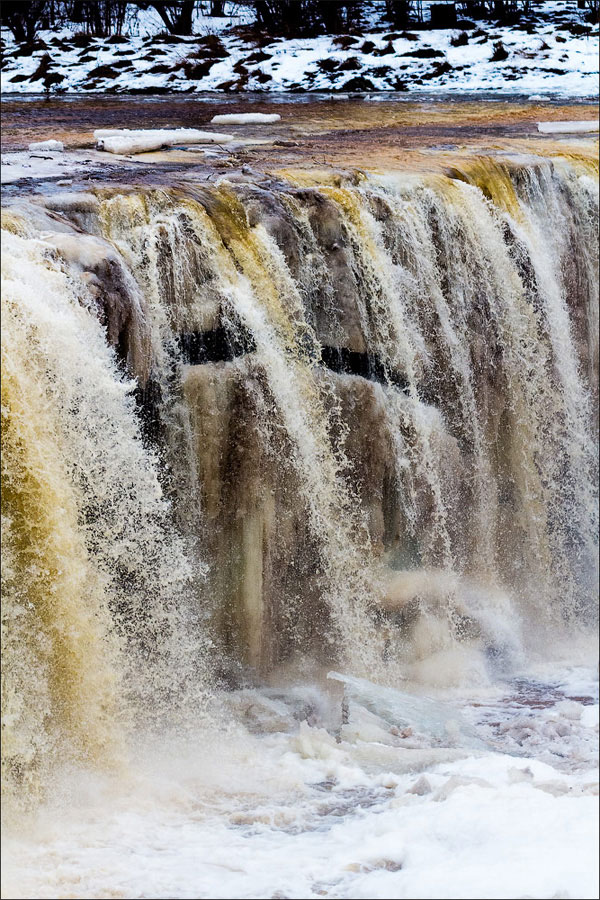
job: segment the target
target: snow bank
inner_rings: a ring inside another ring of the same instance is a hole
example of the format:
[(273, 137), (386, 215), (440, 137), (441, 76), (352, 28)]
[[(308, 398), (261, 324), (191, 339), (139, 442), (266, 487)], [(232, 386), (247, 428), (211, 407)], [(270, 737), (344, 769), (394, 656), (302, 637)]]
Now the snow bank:
[(101, 129), (94, 132), (94, 136), (97, 142), (96, 149), (107, 152), (126, 155), (147, 152), (169, 146), (180, 144), (216, 143), (225, 143), (234, 139), (232, 135), (201, 131), (196, 129), (159, 129), (153, 130)]
[[(238, 14), (220, 19), (204, 17), (200, 33), (218, 34), (225, 52), (222, 57), (203, 61), (201, 77), (189, 78), (189, 67), (181, 63), (205, 47), (198, 33), (171, 43), (153, 40), (150, 34), (165, 28), (157, 13), (144, 10), (135, 33), (127, 37), (127, 44), (114, 44), (108, 39), (93, 37), (85, 55), (73, 41), (73, 29), (39, 31), (39, 50), (19, 45), (7, 28), (3, 28), (3, 68), (0, 77), (1, 93), (42, 93), (42, 76), (37, 74), (44, 54), (50, 53), (53, 71), (61, 75), (60, 90), (71, 92), (93, 89), (98, 93), (140, 91), (151, 94), (156, 90), (185, 93), (226, 92), (234, 96), (238, 91), (263, 92), (331, 91), (337, 97), (345, 93), (391, 91), (431, 93), (498, 92), (547, 99), (555, 95), (566, 97), (598, 97), (598, 33), (591, 24), (582, 30), (581, 15), (571, 0), (540, 4), (531, 28), (489, 24), (489, 37), (469, 30), (466, 43), (457, 44), (458, 29), (413, 28), (409, 34), (393, 31), (388, 35), (378, 27), (388, 28), (373, 7), (364, 29), (349, 46), (333, 35), (265, 42), (258, 62), (255, 43), (233, 27)], [(505, 47), (506, 59), (494, 59), (493, 44), (498, 41)]]
[(590, 120), (585, 120), (581, 121), (538, 122), (538, 131), (542, 133), (591, 133), (599, 131), (599, 125), (598, 121)]
[(218, 124), (250, 124), (273, 123), (280, 120), (281, 116), (277, 114), (245, 113), (247, 114), (227, 114), (217, 115), (212, 118), (211, 123)]
[(31, 143), (28, 146), (29, 151), (45, 151), (64, 152), (64, 144), (56, 140), (50, 139), (44, 141)]

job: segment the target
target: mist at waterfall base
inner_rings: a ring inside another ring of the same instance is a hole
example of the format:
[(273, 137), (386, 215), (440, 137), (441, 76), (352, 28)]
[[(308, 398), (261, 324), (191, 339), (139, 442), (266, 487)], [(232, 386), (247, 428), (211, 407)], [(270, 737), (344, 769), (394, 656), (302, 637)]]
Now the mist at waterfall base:
[(597, 890), (597, 647), (594, 635), (597, 570), (596, 443), (598, 355), (597, 165), (583, 153), (554, 158), (464, 159), (444, 175), (289, 174), (259, 183), (232, 175), (211, 186), (109, 188), (16, 201), (3, 214), (2, 294), (3, 742), (4, 897), (594, 897)]

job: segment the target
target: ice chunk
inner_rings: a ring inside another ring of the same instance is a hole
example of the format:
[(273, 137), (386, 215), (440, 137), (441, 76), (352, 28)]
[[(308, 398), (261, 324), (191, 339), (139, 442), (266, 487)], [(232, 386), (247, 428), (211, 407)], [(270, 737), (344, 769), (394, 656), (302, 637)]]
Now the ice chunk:
[(486, 788), (492, 788), (492, 784), (484, 779), (473, 777), (462, 777), (454, 774), (442, 787), (437, 790), (432, 799), (437, 802), (442, 802), (448, 799), (453, 792), (459, 788), (464, 787), (470, 787), (474, 786)]
[(281, 116), (277, 114), (249, 113), (243, 114), (224, 114), (214, 116), (211, 120), (211, 124), (264, 124), (273, 123), (280, 120)]
[(39, 142), (34, 142), (28, 145), (29, 151), (41, 151), (64, 152), (64, 145), (62, 142), (52, 139)]
[(393, 725), (411, 726), (422, 734), (429, 735), (432, 741), (439, 746), (459, 746), (477, 750), (489, 749), (489, 745), (480, 738), (474, 728), (467, 723), (458, 711), (451, 706), (427, 697), (413, 695), (391, 688), (381, 686), (360, 678), (329, 672), (327, 678), (343, 682), (346, 697), (363, 706), (372, 713)]
[(238, 718), (248, 730), (254, 733), (271, 733), (292, 731), (297, 724), (284, 703), (267, 697), (249, 689), (243, 689), (228, 694), (225, 699), (228, 706), (236, 713)]
[(408, 789), (407, 793), (414, 794), (418, 796), (423, 796), (432, 792), (432, 788), (430, 782), (425, 776), (421, 776), (412, 786), (412, 787)]
[(584, 727), (597, 729), (599, 725), (599, 705), (585, 706), (581, 714), (581, 723)]
[(98, 150), (124, 155), (147, 152), (169, 146), (181, 144), (224, 143), (233, 140), (233, 135), (202, 131), (195, 129), (157, 129), (139, 130), (117, 129), (101, 129), (94, 132)]
[(541, 133), (593, 133), (599, 131), (599, 122), (596, 120), (583, 120), (579, 121), (540, 122), (538, 124), (538, 131)]

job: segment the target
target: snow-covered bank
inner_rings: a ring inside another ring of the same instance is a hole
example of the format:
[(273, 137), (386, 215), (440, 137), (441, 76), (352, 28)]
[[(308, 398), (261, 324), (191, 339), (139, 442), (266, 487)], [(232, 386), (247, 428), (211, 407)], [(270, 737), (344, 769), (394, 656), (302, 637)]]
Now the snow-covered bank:
[[(597, 896), (597, 686), (592, 669), (563, 672), (552, 684), (521, 680), (464, 701), (463, 711), (483, 734), (496, 740), (499, 753), (430, 749), (431, 735), (404, 735), (385, 718), (351, 701), (346, 725), (336, 734), (330, 723), (334, 707), (318, 688), (298, 685), (288, 695), (244, 690), (228, 696), (242, 724), (226, 736), (203, 733), (189, 746), (178, 743), (138, 751), (134, 774), (106, 777), (69, 773), (56, 786), (56, 798), (33, 822), (27, 819), (5, 839), (4, 897), (33, 897), (320, 898), (593, 898)], [(302, 703), (312, 706), (312, 724), (297, 721)]]
[(552, 12), (553, 18), (539, 18), (526, 28), (488, 25), (484, 28), (394, 31), (371, 21), (362, 33), (291, 40), (256, 38), (227, 26), (227, 20), (212, 20), (211, 33), (188, 38), (134, 35), (118, 41), (74, 35), (69, 30), (40, 32), (33, 48), (18, 46), (7, 29), (3, 29), (3, 68), (1, 77), (2, 93), (41, 93), (49, 84), (52, 91), (139, 92), (339, 91), (346, 92), (411, 91), (491, 92), (571, 96), (598, 96), (598, 29), (575, 23), (572, 4), (544, 3), (544, 16)]

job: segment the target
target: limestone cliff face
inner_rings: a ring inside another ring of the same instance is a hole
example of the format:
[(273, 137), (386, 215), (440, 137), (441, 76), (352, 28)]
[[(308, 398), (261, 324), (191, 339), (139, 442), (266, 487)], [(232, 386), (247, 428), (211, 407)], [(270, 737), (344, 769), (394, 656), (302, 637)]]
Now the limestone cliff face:
[[(466, 621), (502, 618), (480, 612), (502, 590), (512, 597), (517, 619), (553, 622), (574, 619), (592, 602), (595, 520), (589, 498), (594, 469), (593, 423), (598, 371), (597, 184), (591, 162), (535, 159), (522, 162), (473, 161), (443, 176), (335, 176), (316, 183), (231, 178), (213, 186), (97, 190), (90, 196), (68, 195), (14, 210), (15, 222), (46, 241), (84, 306), (97, 315), (124, 371), (137, 379), (136, 398), (146, 441), (160, 453), (163, 487), (171, 499), (177, 527), (195, 553), (208, 564), (208, 575), (195, 581), (195, 597), (230, 656), (264, 671), (309, 648), (331, 657), (333, 645), (361, 668), (406, 653), (401, 627), (394, 638), (375, 625), (394, 608), (438, 598), (455, 639)], [(399, 589), (399, 572), (446, 572), (446, 600), (440, 600), (440, 582), (406, 576), (407, 590)], [(469, 579), (471, 609), (462, 608), (456, 578)]]

